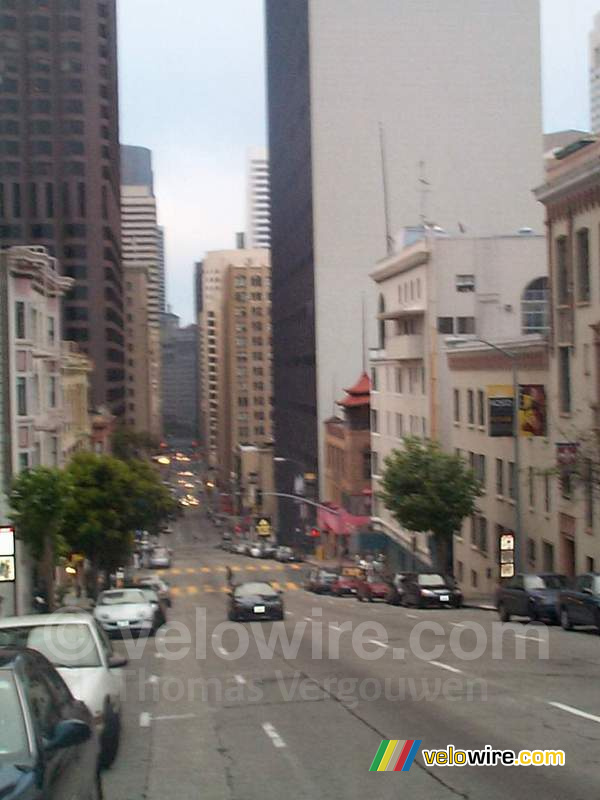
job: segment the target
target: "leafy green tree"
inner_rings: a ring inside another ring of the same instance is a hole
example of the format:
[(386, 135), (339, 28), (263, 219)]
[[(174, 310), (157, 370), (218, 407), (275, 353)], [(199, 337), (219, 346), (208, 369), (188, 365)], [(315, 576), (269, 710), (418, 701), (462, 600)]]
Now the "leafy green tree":
[(112, 436), (112, 451), (114, 456), (123, 460), (130, 461), (136, 459), (146, 459), (151, 454), (159, 449), (160, 443), (157, 438), (146, 432), (138, 432), (127, 426), (121, 424), (115, 431)]
[(476, 500), (482, 493), (482, 489), (473, 472), (459, 456), (443, 451), (436, 442), (408, 437), (404, 440), (404, 450), (394, 450), (385, 460), (380, 498), (399, 524), (408, 530), (431, 533), (434, 541), (433, 551), (437, 569), (445, 573), (452, 573), (452, 546), (454, 534), (459, 531), (464, 518), (473, 514), (476, 509)]
[(54, 608), (54, 568), (58, 557), (67, 553), (67, 544), (61, 533), (65, 511), (65, 500), (67, 488), (64, 472), (54, 468), (39, 467), (19, 473), (13, 482), (9, 499), (12, 510), (11, 516), (17, 535), (27, 546), (32, 556), (41, 566), (40, 570), (50, 610)]
[(132, 500), (136, 529), (147, 530), (153, 533), (158, 533), (163, 523), (178, 516), (180, 511), (180, 506), (162, 482), (156, 468), (148, 462), (142, 461), (132, 461), (127, 464), (134, 481), (134, 492)]

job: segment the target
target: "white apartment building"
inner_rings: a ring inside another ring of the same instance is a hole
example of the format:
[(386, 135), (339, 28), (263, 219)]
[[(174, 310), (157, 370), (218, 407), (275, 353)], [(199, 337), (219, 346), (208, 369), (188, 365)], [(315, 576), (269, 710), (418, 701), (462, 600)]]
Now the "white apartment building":
[(589, 78), (590, 110), (591, 130), (595, 133), (600, 132), (600, 11), (594, 16), (593, 27), (589, 34)]
[(246, 212), (247, 216), (245, 244), (247, 248), (270, 248), (271, 236), (269, 162), (266, 148), (250, 148), (247, 153), (246, 162)]
[[(437, 439), (446, 448), (452, 447), (452, 380), (446, 357), (446, 339), (479, 337), (495, 342), (507, 341), (525, 335), (537, 339), (547, 331), (546, 299), (547, 290), (545, 237), (529, 234), (502, 237), (450, 238), (439, 232), (417, 228), (406, 231), (407, 246), (380, 262), (371, 274), (377, 289), (378, 347), (371, 350), (371, 413), (373, 492), (375, 498), (384, 459), (390, 451), (401, 446), (402, 439), (406, 434)], [(394, 539), (407, 547), (416, 546), (420, 558), (429, 555), (425, 536), (401, 530), (380, 502), (375, 499), (373, 513), (376, 523)]]
[[(65, 420), (61, 376), (63, 364), (63, 345), (61, 339), (61, 298), (73, 284), (73, 279), (60, 275), (57, 260), (49, 256), (44, 247), (15, 246), (0, 252), (0, 303), (3, 310), (0, 335), (2, 374), (1, 390), (4, 413), (0, 429), (4, 446), (3, 455), (2, 491), (7, 492), (12, 477), (25, 469), (37, 466), (62, 466), (62, 436)], [(31, 566), (24, 548), (17, 542), (16, 559), (20, 604), (31, 594)], [(5, 601), (3, 612), (9, 614), (15, 611), (12, 587), (3, 589), (0, 582), (0, 591)]]

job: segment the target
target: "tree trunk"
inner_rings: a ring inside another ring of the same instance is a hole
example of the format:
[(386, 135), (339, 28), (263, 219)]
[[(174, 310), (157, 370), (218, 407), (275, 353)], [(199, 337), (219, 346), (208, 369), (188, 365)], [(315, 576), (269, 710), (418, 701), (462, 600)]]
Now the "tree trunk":
[(434, 563), (435, 567), (442, 575), (453, 575), (453, 554), (454, 534), (445, 532), (434, 533), (434, 542), (435, 546), (434, 555)]

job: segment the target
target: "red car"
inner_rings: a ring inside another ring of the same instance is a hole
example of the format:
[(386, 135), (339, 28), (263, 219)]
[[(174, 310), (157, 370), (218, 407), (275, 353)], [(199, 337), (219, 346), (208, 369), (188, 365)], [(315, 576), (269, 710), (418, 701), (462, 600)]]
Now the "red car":
[(357, 587), (357, 599), (362, 602), (367, 601), (371, 602), (376, 599), (386, 600), (390, 590), (389, 584), (381, 577), (377, 575), (369, 575), (364, 580), (360, 581)]
[(353, 566), (344, 566), (331, 588), (332, 594), (339, 596), (348, 595), (356, 595), (359, 585), (365, 578), (365, 573), (362, 568)]

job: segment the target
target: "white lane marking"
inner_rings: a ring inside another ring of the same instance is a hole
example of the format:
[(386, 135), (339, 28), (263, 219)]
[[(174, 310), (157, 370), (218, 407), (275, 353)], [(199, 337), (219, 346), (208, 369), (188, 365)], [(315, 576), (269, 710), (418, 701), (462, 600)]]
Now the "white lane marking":
[(246, 680), (242, 675), (238, 674), (237, 673), (234, 677), (237, 683), (241, 685), (245, 685), (246, 684)]
[(271, 740), (276, 748), (285, 748), (286, 744), (272, 724), (268, 722), (262, 724), (262, 727), (266, 734)]
[(285, 615), (288, 616), (294, 616), (294, 613), (290, 611), (285, 611)]
[(305, 621), (312, 622), (313, 622), (313, 618), (311, 617), (305, 617), (303, 618)]
[(338, 631), (341, 631), (342, 629), (340, 626), (330, 623), (329, 626), (330, 629)]
[(155, 652), (154, 655), (157, 658), (165, 658), (165, 654), (160, 652)]
[(523, 639), (528, 640), (534, 642), (539, 642), (543, 641), (541, 638), (537, 637), (532, 637), (528, 635), (520, 634), (515, 634), (515, 638)]
[(150, 675), (150, 676), (145, 682), (145, 683), (150, 684), (155, 684), (159, 683), (160, 680), (159, 676), (155, 675)]
[(595, 722), (600, 724), (600, 717), (570, 706), (563, 704), (559, 702), (551, 701), (547, 701), (548, 704), (556, 708), (572, 714)]
[(462, 674), (462, 670), (435, 660), (428, 661), (428, 663), (438, 667), (454, 673)]
[(172, 715), (164, 715), (152, 717), (152, 721), (164, 721), (181, 720), (195, 718), (197, 714), (191, 713), (184, 713), (186, 714)]
[(149, 727), (151, 723), (151, 717), (149, 713), (150, 712), (141, 712), (140, 715), (139, 719), (139, 723), (140, 727)]
[(419, 618), (418, 615), (408, 613), (405, 615), (409, 618), (413, 619), (417, 619)]
[(460, 623), (450, 622), (451, 625), (455, 627), (462, 628), (466, 627), (465, 626), (464, 624)]
[(378, 646), (387, 649), (388, 645), (377, 640), (367, 640), (367, 642)]
[(217, 649), (220, 655), (227, 656), (230, 654), (224, 647), (220, 646)]

